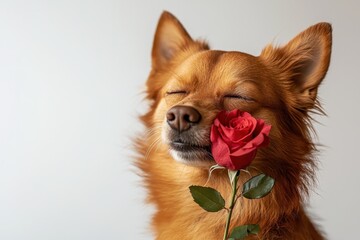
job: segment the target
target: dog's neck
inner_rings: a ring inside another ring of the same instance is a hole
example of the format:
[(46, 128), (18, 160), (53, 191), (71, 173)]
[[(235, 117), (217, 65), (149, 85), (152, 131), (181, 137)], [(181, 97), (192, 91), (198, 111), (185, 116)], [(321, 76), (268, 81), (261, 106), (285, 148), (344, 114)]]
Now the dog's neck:
[[(302, 206), (308, 191), (308, 185), (312, 182), (314, 165), (311, 153), (316, 149), (311, 142), (307, 131), (299, 132), (295, 130), (306, 127), (298, 125), (299, 128), (286, 129), (283, 125), (276, 129), (285, 129), (287, 133), (285, 139), (280, 130), (274, 130), (269, 148), (259, 149), (256, 158), (248, 169), (250, 173), (241, 172), (239, 184), (243, 183), (252, 176), (262, 172), (274, 178), (276, 182), (274, 188), (268, 196), (257, 200), (249, 200), (241, 198), (235, 206), (233, 214), (233, 223), (237, 225), (257, 223), (261, 226), (263, 235), (286, 235), (287, 228), (278, 229), (279, 224), (286, 226), (290, 221), (295, 226), (303, 224), (310, 224), (306, 228), (314, 227), (303, 212)], [(223, 232), (226, 215), (225, 210), (217, 213), (207, 213), (196, 204), (193, 200), (188, 187), (192, 185), (208, 186), (217, 189), (222, 195), (227, 203), (230, 201), (231, 187), (228, 175), (226, 170), (215, 170), (208, 182), (209, 169), (191, 166), (177, 162), (170, 156), (167, 145), (160, 142), (154, 134), (150, 134), (142, 139), (138, 139), (137, 145), (140, 155), (137, 164), (142, 171), (148, 192), (148, 200), (156, 206), (157, 210), (152, 223), (156, 227), (155, 231), (166, 235), (168, 230), (178, 229), (177, 225), (172, 227), (172, 223), (182, 225), (182, 229), (192, 230), (194, 226), (211, 228), (215, 231)], [(146, 120), (154, 113), (150, 112), (142, 118)], [(144, 121), (147, 128), (151, 129), (149, 121)], [(213, 239), (215, 233), (209, 234), (209, 239)], [(201, 232), (206, 232), (209, 230), (204, 228)], [(190, 231), (188, 236), (195, 236)], [(168, 232), (170, 240), (172, 233)], [(200, 220), (203, 224), (198, 224)]]

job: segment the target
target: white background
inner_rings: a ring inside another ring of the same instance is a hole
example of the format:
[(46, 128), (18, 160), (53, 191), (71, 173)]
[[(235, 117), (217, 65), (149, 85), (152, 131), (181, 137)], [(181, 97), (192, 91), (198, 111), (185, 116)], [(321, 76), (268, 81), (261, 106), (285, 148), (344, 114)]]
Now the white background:
[(140, 186), (140, 179), (134, 172), (130, 137), (141, 131), (137, 116), (147, 108), (141, 93), (150, 67), (150, 55), (152, 39), (158, 18), (164, 9), (171, 11), (180, 19), (193, 37), (208, 39), (214, 49), (237, 50), (257, 55), (268, 42), (284, 43), (309, 26), (320, 21), (329, 21), (334, 27), (333, 54), (329, 73), (319, 92), (328, 117), (317, 117), (318, 142), (324, 145), (319, 156), (321, 164), (318, 174), (318, 186), (312, 195), (309, 210), (322, 225), (330, 239), (358, 239), (360, 193), (359, 180), (359, 104), (360, 8), (359, 1), (312, 1), (242, 1), (238, 0), (216, 1), (205, 0), (201, 1), (85, 1), (74, 0), (52, 1), (8, 1), (0, 0), (0, 240), (78, 240), (153, 239), (147, 230), (152, 209), (144, 204), (145, 192)]

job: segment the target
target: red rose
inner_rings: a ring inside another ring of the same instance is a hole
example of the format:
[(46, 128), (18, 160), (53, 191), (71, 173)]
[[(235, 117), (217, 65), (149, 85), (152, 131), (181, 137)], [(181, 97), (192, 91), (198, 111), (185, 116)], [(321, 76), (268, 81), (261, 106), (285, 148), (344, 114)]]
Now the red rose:
[(215, 160), (218, 164), (232, 170), (237, 170), (246, 168), (252, 161), (255, 157), (258, 148), (261, 147), (267, 146), (269, 142), (268, 136), (272, 125), (268, 125), (261, 119), (256, 119), (247, 112), (242, 112), (237, 109), (229, 112), (225, 111), (220, 112), (215, 119), (211, 129), (211, 134), (210, 138), (212, 143), (212, 153)]

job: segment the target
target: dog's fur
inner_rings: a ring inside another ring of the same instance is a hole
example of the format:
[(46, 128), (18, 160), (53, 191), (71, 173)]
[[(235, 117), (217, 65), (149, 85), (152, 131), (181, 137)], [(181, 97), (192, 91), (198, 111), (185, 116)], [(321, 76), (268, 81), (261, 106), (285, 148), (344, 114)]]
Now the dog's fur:
[[(157, 240), (215, 240), (222, 239), (227, 212), (207, 213), (193, 201), (188, 189), (189, 185), (204, 185), (208, 178), (208, 168), (215, 163), (210, 155), (203, 152), (182, 153), (172, 149), (171, 144), (176, 136), (182, 138), (184, 142), (194, 146), (210, 146), (209, 137), (210, 127), (217, 113), (222, 110), (238, 109), (248, 112), (272, 125), (270, 136), (270, 146), (259, 150), (255, 159), (248, 169), (252, 175), (262, 172), (273, 177), (277, 181), (270, 195), (258, 200), (249, 200), (243, 199), (236, 204), (233, 215), (231, 228), (244, 224), (259, 224), (261, 229), (259, 236), (250, 239), (284, 239), (299, 240), (324, 239), (306, 214), (303, 205), (314, 178), (315, 161), (313, 155), (317, 148), (310, 139), (311, 125), (310, 112), (322, 112), (317, 99), (317, 89), (326, 74), (330, 60), (332, 37), (331, 25), (327, 23), (320, 23), (310, 27), (298, 35), (283, 47), (266, 46), (260, 55), (256, 57), (245, 53), (209, 50), (207, 43), (193, 40), (178, 20), (168, 12), (164, 12), (159, 20), (152, 49), (152, 69), (147, 82), (147, 99), (151, 102), (149, 111), (141, 118), (148, 130), (146, 135), (138, 138), (136, 145), (141, 156), (136, 163), (142, 171), (149, 194), (149, 201), (155, 204), (157, 209), (152, 224)], [(180, 134), (167, 125), (166, 114), (169, 109), (177, 105), (192, 106), (202, 115), (201, 122)], [(207, 185), (220, 191), (229, 203), (231, 190), (226, 170), (216, 170)], [(251, 176), (243, 172), (240, 176), (240, 185)]]

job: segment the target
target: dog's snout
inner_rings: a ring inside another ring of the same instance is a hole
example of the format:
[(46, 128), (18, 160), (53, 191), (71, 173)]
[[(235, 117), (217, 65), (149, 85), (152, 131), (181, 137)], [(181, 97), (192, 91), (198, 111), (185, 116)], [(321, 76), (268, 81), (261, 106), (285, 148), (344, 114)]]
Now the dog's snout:
[(188, 106), (184, 106), (178, 105), (180, 106), (175, 106), (170, 109), (167, 113), (166, 117), (168, 123), (171, 128), (180, 132), (182, 132), (188, 130), (191, 126), (199, 123), (201, 119), (201, 115), (195, 108)]

